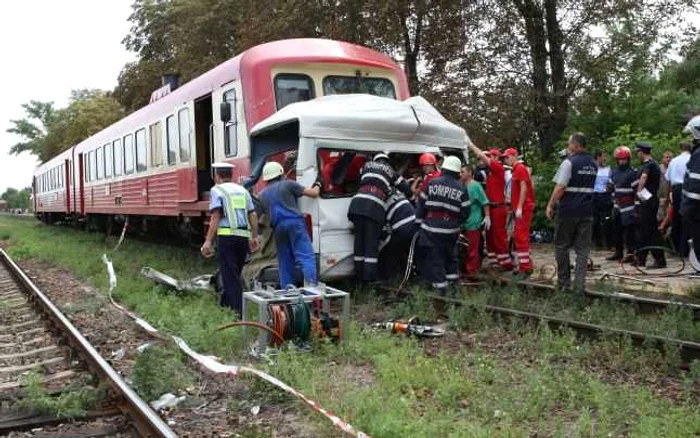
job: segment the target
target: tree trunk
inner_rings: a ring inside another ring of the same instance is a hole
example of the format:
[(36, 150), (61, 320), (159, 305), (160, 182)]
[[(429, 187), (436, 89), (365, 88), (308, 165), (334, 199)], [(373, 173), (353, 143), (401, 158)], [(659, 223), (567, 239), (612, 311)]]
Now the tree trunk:
[(552, 74), (551, 77), (553, 94), (551, 113), (551, 119), (549, 125), (547, 139), (547, 149), (542, 145), (543, 156), (547, 156), (552, 152), (552, 148), (555, 142), (559, 140), (567, 125), (569, 98), (569, 94), (565, 69), (565, 63), (563, 50), (564, 38), (560, 25), (557, 18), (557, 0), (545, 0), (545, 4), (547, 31), (549, 46), (549, 61)]

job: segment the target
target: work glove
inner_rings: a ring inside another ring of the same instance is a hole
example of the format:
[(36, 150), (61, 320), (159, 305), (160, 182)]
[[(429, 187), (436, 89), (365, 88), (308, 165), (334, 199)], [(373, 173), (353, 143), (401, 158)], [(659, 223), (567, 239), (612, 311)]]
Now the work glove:
[(520, 208), (518, 208), (515, 213), (515, 217), (518, 219), (522, 219), (523, 215), (522, 213), (522, 209)]
[(491, 221), (490, 216), (485, 216), (481, 224), (485, 230), (489, 230), (491, 226)]

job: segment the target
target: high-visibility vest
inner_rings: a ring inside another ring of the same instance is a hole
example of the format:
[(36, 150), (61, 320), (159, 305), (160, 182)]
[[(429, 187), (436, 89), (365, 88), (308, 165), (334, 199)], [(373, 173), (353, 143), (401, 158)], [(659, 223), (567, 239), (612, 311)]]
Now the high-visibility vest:
[(213, 187), (212, 190), (221, 198), (225, 216), (229, 222), (229, 227), (219, 227), (217, 231), (217, 235), (222, 236), (235, 236), (249, 238), (251, 237), (251, 231), (248, 219), (247, 198), (247, 194), (243, 188), (232, 183), (223, 183)]

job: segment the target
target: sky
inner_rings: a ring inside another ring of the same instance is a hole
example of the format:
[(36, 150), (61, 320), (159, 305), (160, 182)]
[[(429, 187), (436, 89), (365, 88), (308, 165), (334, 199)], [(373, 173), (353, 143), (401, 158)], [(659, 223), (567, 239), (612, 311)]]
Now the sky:
[(135, 59), (135, 54), (128, 52), (121, 43), (131, 26), (127, 20), (131, 12), (132, 0), (23, 0), (3, 3), (0, 19), (0, 118), (0, 195), (10, 186), (19, 189), (31, 185), (32, 172), (37, 163), (36, 159), (27, 153), (16, 156), (9, 154), (9, 149), (21, 139), (5, 131), (11, 126), (10, 120), (25, 117), (21, 105), (31, 100), (54, 101), (56, 108), (66, 106), (71, 89), (96, 88), (111, 90), (116, 86), (119, 73), (124, 64)]

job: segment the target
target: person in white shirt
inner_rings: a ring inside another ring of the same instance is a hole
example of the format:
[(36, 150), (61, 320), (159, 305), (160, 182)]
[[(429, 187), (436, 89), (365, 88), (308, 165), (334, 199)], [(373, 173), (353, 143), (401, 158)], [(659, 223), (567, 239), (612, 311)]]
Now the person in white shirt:
[(688, 255), (688, 248), (686, 234), (682, 225), (682, 217), (680, 213), (680, 204), (682, 197), (682, 187), (687, 168), (687, 163), (691, 156), (690, 152), (692, 145), (687, 142), (682, 142), (678, 145), (682, 152), (674, 158), (670, 162), (664, 176), (671, 186), (671, 199), (673, 211), (673, 215), (671, 229), (671, 238), (676, 249), (679, 254), (684, 257)]
[(607, 248), (612, 246), (612, 241), (610, 221), (612, 210), (612, 195), (608, 188), (611, 174), (611, 168), (606, 164), (607, 157), (607, 153), (601, 150), (597, 150), (594, 155), (597, 167), (597, 171), (594, 188), (594, 196), (593, 200), (594, 212), (593, 235), (593, 241), (597, 249)]

